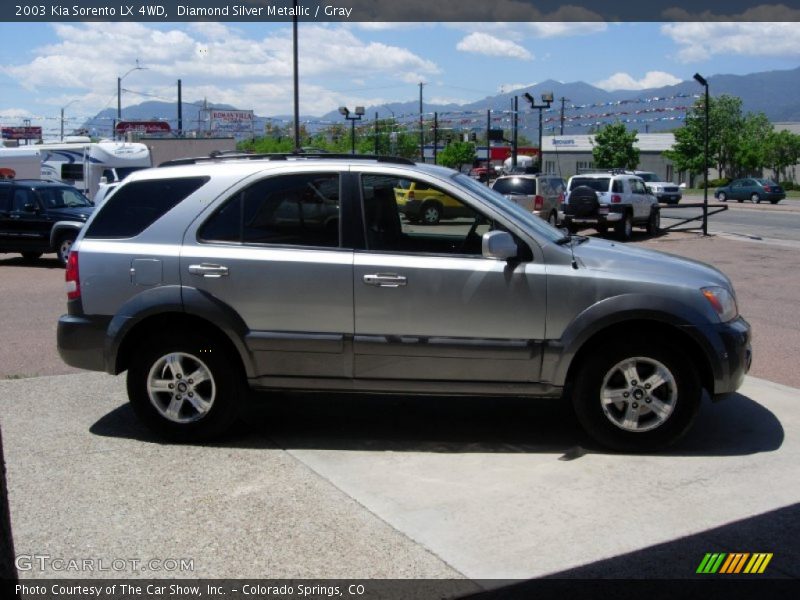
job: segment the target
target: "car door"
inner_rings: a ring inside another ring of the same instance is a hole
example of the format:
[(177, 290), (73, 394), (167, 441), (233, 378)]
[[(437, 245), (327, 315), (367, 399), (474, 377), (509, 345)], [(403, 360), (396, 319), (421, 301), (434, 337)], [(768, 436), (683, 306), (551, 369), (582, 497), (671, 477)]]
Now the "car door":
[(29, 250), (44, 249), (49, 246), (49, 234), (51, 224), (32, 190), (16, 186), (13, 191), (11, 198), (11, 209), (9, 213), (9, 225), (8, 230), (11, 240), (11, 244), (21, 251)]
[(11, 198), (12, 186), (7, 184), (0, 183), (0, 247), (2, 247), (9, 242), (10, 236), (10, 227), (11, 223), (10, 214)]
[(647, 218), (649, 214), (648, 192), (643, 181), (639, 179), (631, 179), (630, 181), (633, 201), (634, 213), (634, 218), (637, 220), (641, 220)]
[(235, 313), (246, 327), (245, 342), (253, 356), (258, 376), (350, 377), (352, 373), (351, 351), (344, 342), (351, 339), (353, 332), (352, 250), (342, 247), (340, 232), (340, 175), (337, 171), (322, 171), (277, 175), (257, 180), (233, 193), (210, 215), (187, 231), (181, 253), (180, 263), (182, 283), (209, 295)]
[[(354, 259), (354, 295), (355, 309), (354, 374), (361, 379), (406, 380), (535, 382), (540, 375), (541, 347), (545, 332), (545, 265), (527, 260), (511, 263), (484, 258), (481, 253), (481, 234), (503, 226), (482, 213), (472, 204), (451, 189), (444, 192), (458, 204), (457, 217), (431, 225), (410, 222), (399, 215), (394, 192), (401, 178), (362, 173), (360, 184), (366, 237), (365, 247), (356, 251)], [(520, 246), (523, 254), (531, 249)]]
[(734, 180), (730, 185), (730, 195), (732, 199), (741, 200), (745, 199), (746, 195), (746, 191), (745, 186), (743, 180)]

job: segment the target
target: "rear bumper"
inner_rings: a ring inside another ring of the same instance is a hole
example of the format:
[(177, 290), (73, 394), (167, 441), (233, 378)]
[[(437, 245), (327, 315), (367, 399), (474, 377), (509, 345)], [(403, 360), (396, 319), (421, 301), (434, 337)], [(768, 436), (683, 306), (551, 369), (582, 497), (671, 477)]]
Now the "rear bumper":
[(83, 369), (98, 371), (105, 371), (104, 352), (104, 347), (107, 329), (110, 322), (110, 317), (64, 315), (58, 320), (57, 335), (57, 345), (59, 353), (63, 361), (70, 366)]

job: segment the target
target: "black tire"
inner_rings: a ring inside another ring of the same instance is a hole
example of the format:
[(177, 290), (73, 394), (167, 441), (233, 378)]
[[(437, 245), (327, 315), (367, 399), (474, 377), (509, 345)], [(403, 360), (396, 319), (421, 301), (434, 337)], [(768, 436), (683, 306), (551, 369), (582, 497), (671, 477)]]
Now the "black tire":
[(36, 260), (41, 257), (43, 253), (41, 252), (22, 252), (21, 254), (24, 260), (28, 261), (32, 261)]
[(422, 223), (426, 225), (435, 225), (439, 223), (442, 213), (442, 206), (437, 202), (430, 201), (422, 205), (420, 212), (420, 218)]
[(578, 233), (580, 229), (577, 225), (569, 221), (565, 223), (565, 226), (569, 233), (574, 235)]
[(773, 204), (777, 204), (781, 201), (778, 199), (773, 199), (775, 200), (770, 200), (770, 203)]
[(550, 225), (557, 228), (558, 226), (558, 218), (557, 213), (556, 211), (552, 211), (549, 216), (547, 220)]
[[(160, 436), (173, 441), (184, 442), (209, 440), (222, 435), (236, 420), (246, 397), (245, 376), (227, 346), (194, 334), (179, 334), (172, 338), (148, 338), (141, 345), (142, 351), (135, 354), (128, 369), (127, 382), (128, 397), (137, 416), (150, 428)], [(191, 374), (207, 377), (199, 382), (192, 380)], [(188, 373), (176, 373), (174, 369), (191, 371)], [(177, 410), (171, 411), (173, 403)], [(172, 411), (172, 418), (166, 415)]]
[(615, 233), (618, 238), (623, 241), (627, 241), (631, 239), (633, 226), (633, 219), (630, 212), (625, 212), (623, 217), (615, 226)]
[(717, 196), (718, 200), (722, 202), (726, 202), (727, 201), (727, 197), (726, 193), (722, 192), (719, 192)]
[[(635, 337), (627, 341), (604, 345), (601, 351), (588, 353), (575, 374), (572, 390), (572, 400), (579, 422), (591, 437), (604, 446), (617, 451), (648, 452), (654, 451), (674, 443), (684, 435), (696, 417), (702, 398), (702, 389), (697, 372), (685, 352), (673, 343)], [(634, 372), (640, 378), (632, 380), (622, 372), (628, 364), (636, 364)], [(656, 375), (658, 369), (663, 382), (645, 390), (645, 385)], [(609, 396), (620, 399), (603, 403), (603, 391)]]
[(595, 228), (597, 232), (601, 235), (605, 236), (608, 232), (608, 227), (607, 223), (598, 223)]
[(743, 203), (745, 201), (742, 199), (737, 199), (738, 204), (739, 203)]
[(759, 194), (755, 193), (753, 193), (750, 198), (753, 203), (760, 204), (761, 200), (761, 198)]
[(58, 261), (62, 266), (66, 266), (72, 246), (75, 240), (75, 233), (68, 233), (60, 236), (56, 243), (56, 252)]
[(660, 222), (660, 211), (657, 207), (651, 210), (650, 219), (649, 217), (647, 224), (646, 229), (649, 235), (654, 236), (658, 235), (661, 231)]

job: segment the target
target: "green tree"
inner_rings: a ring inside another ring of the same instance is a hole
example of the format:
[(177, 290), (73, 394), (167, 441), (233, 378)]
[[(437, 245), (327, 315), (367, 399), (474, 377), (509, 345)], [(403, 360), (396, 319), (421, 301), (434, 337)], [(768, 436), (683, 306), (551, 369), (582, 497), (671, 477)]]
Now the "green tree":
[(766, 164), (766, 140), (773, 132), (773, 128), (769, 120), (764, 113), (749, 113), (741, 120), (738, 143), (735, 148), (733, 164), (737, 177), (760, 171)]
[(623, 123), (614, 123), (603, 127), (594, 137), (592, 141), (593, 148), (592, 150), (594, 163), (599, 168), (616, 168), (635, 169), (639, 162), (639, 151), (634, 145), (637, 140), (637, 130), (629, 132)]
[(787, 179), (785, 173), (786, 168), (800, 162), (800, 135), (792, 133), (786, 129), (776, 133), (774, 130), (769, 132), (764, 141), (764, 166), (770, 168), (773, 172), (775, 181), (780, 182)]
[(447, 145), (442, 151), (438, 153), (438, 163), (444, 166), (453, 168), (460, 171), (463, 164), (472, 164), (476, 156), (475, 146), (470, 142), (455, 141)]

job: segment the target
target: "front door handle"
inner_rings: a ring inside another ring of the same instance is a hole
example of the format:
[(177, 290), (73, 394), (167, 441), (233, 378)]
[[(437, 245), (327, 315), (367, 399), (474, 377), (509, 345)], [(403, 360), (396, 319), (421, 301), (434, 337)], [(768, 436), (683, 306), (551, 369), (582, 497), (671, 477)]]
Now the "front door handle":
[(363, 282), (366, 284), (381, 287), (390, 287), (394, 288), (408, 285), (407, 284), (407, 278), (403, 276), (395, 274), (377, 273), (379, 274), (368, 274), (363, 276)]
[(224, 266), (215, 264), (204, 263), (190, 266), (188, 268), (189, 273), (196, 275), (200, 275), (207, 278), (219, 278), (223, 276), (227, 276), (229, 273), (228, 268)]

